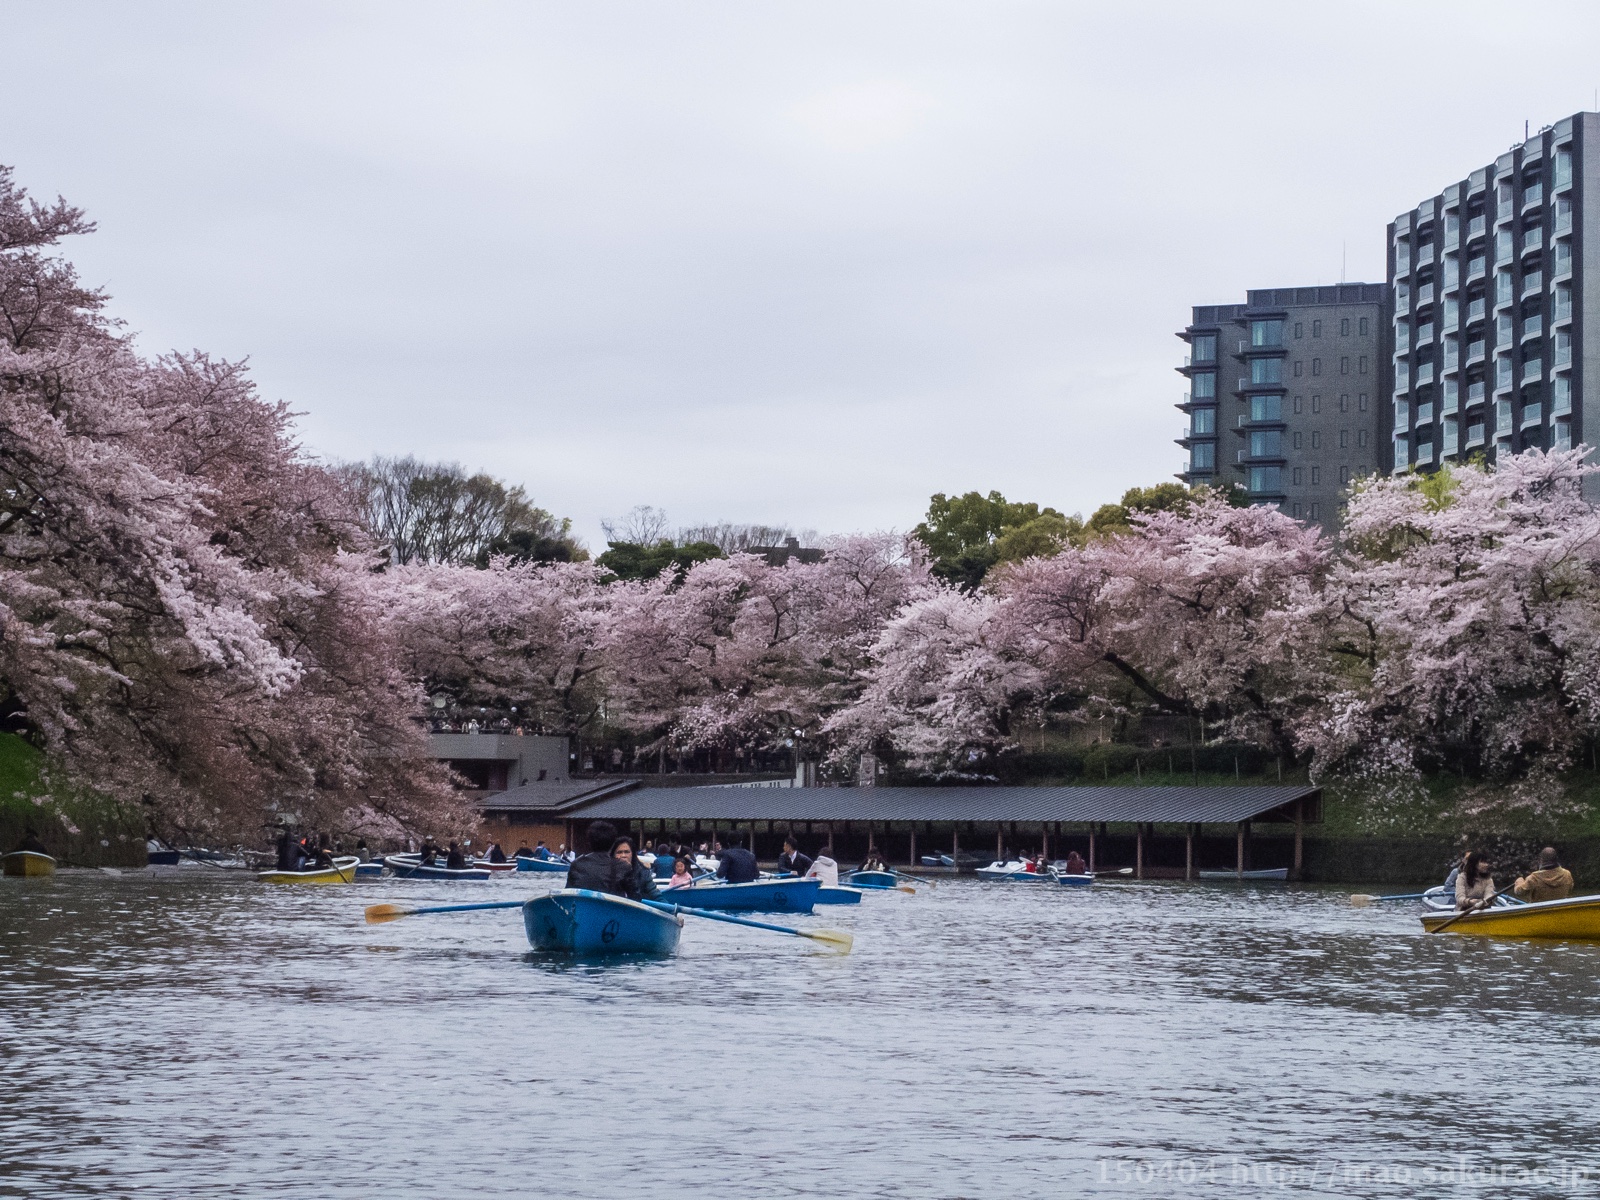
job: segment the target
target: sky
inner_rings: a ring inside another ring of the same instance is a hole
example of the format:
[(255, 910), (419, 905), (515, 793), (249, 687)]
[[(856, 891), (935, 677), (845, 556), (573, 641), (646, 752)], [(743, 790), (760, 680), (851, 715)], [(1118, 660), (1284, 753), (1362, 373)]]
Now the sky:
[(1600, 5), (1555, 3), (1164, 4), (776, 2), (186, 3), (0, 0), (7, 82), (0, 155), (27, 189), (83, 206), (100, 228), (68, 251), (149, 354), (197, 348), (250, 363), (263, 396), (292, 404), (306, 450), (329, 461), (414, 453), (514, 481), (600, 550), (602, 521), (648, 503), (685, 525), (729, 519), (840, 533), (913, 526), (934, 492), (990, 491), (1082, 513), (1181, 470), (1181, 330), (1191, 305), (1243, 301), (1246, 288), (1382, 280), (1385, 223), (1544, 125), (1597, 104)]

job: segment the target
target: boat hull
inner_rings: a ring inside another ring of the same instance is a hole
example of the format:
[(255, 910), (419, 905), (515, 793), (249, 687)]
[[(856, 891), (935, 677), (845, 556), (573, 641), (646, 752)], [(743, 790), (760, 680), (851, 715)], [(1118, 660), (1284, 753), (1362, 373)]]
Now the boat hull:
[(619, 897), (582, 889), (563, 889), (523, 904), (525, 928), (529, 943), (535, 950), (586, 957), (606, 957), (620, 955), (672, 955), (677, 949), (683, 918)]
[[(1600, 940), (1600, 896), (1584, 896), (1544, 902), (1489, 909), (1462, 917), (1442, 932), (1474, 936), (1493, 936), (1536, 939)], [(1454, 919), (1451, 913), (1425, 913), (1420, 918), (1425, 930), (1431, 933)]]
[(354, 881), (360, 860), (354, 856), (335, 858), (333, 867), (306, 871), (263, 871), (257, 873), (258, 881), (277, 884), (344, 884)]
[(1060, 885), (1070, 887), (1088, 887), (1094, 883), (1094, 876), (1089, 874), (1059, 874), (1055, 877)]
[(899, 879), (891, 872), (867, 871), (854, 871), (844, 876), (843, 881), (852, 887), (885, 890), (899, 887)]
[(374, 878), (382, 876), (384, 868), (382, 861), (359, 863), (356, 869), (355, 876), (359, 878)]
[(18, 877), (41, 877), (53, 875), (56, 869), (56, 860), (50, 855), (32, 851), (20, 850), (0, 856), (0, 868), (5, 876)]
[(515, 860), (515, 869), (520, 872), (567, 873), (570, 864), (557, 860), (543, 860), (525, 857)]
[(497, 863), (482, 859), (473, 859), (470, 867), (477, 869), (488, 869), (492, 875), (517, 871), (517, 865), (512, 859)]
[(672, 903), (684, 908), (700, 908), (734, 912), (810, 912), (822, 887), (819, 879), (771, 879), (737, 884), (711, 884), (673, 889), (663, 895), (669, 895)]
[(1240, 880), (1249, 881), (1287, 881), (1288, 868), (1249, 870), (1241, 872), (1226, 870), (1200, 870), (1197, 875), (1201, 880), (1216, 881)]
[(483, 881), (491, 878), (492, 872), (485, 868), (474, 868), (452, 869), (441, 866), (423, 866), (417, 856), (387, 856), (383, 864), (398, 878), (435, 880), (440, 881)]
[(975, 873), (980, 879), (996, 882), (1009, 882), (1032, 883), (1048, 882), (1051, 877), (1046, 873), (1026, 871), (1020, 863), (1016, 865), (1008, 864), (999, 864), (977, 869)]
[(829, 886), (825, 885), (820, 887), (814, 899), (814, 903), (818, 905), (839, 905), (860, 904), (864, 893), (860, 889), (844, 886)]

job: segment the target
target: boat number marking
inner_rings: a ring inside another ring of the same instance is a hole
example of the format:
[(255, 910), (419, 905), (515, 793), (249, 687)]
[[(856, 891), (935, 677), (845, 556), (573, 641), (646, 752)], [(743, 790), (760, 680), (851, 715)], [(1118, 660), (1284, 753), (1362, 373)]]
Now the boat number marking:
[(788, 895), (781, 891), (773, 896), (773, 900), (776, 906), (780, 907), (787, 906), (789, 899)]
[(615, 919), (611, 919), (603, 928), (601, 934), (601, 939), (603, 943), (608, 945), (614, 941), (618, 935), (619, 931), (619, 922)]

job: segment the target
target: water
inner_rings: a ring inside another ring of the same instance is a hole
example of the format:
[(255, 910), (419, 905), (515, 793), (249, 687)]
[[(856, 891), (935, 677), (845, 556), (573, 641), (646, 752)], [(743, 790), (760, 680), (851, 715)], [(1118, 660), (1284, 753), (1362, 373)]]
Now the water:
[[(792, 920), (854, 931), (854, 954), (827, 957), (808, 942), (690, 919), (676, 960), (580, 966), (530, 954), (515, 909), (363, 925), (361, 907), (376, 900), (463, 901), (469, 886), (379, 881), (329, 888), (273, 888), (200, 867), (163, 872), (63, 873), (50, 880), (3, 880), (0, 901), (0, 1195), (13, 1196), (643, 1196), (999, 1197), (1136, 1195), (1521, 1196), (1600, 1194), (1600, 1159), (1593, 1130), (1600, 946), (1423, 936), (1411, 904), (1352, 909), (1345, 890), (1103, 883), (1089, 890), (953, 881)], [(543, 886), (519, 877), (470, 886), (470, 898), (513, 898)]]

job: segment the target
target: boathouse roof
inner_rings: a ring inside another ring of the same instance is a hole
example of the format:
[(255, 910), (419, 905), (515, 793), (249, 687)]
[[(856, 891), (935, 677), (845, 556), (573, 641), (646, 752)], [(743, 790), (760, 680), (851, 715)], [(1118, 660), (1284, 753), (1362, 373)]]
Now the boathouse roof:
[[(1235, 823), (1248, 820), (1293, 821), (1296, 803), (1302, 801), (1305, 820), (1319, 821), (1321, 789), (1304, 785), (1216, 787), (935, 787), (797, 788), (721, 786), (717, 787), (635, 788), (570, 802), (558, 810), (562, 819), (824, 822), (980, 822)], [(486, 808), (499, 809), (500, 796), (483, 801)]]

